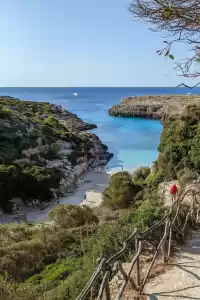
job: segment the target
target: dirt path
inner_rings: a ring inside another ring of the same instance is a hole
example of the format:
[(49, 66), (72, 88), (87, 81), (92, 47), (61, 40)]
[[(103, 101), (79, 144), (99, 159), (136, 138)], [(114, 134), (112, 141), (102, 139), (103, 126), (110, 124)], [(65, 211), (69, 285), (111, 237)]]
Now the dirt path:
[(181, 250), (176, 260), (168, 271), (155, 278), (148, 283), (145, 288), (145, 292), (147, 295), (147, 299), (152, 300), (183, 300), (188, 299), (200, 300), (200, 232), (196, 233), (193, 233), (192, 237)]
[(159, 196), (163, 198), (164, 200), (165, 206), (171, 206), (172, 202), (172, 196), (170, 194), (170, 189), (173, 184), (176, 184), (179, 189), (178, 181), (167, 181), (169, 182), (164, 182), (159, 185)]
[[(144, 292), (148, 300), (189, 300), (191, 299), (196, 300), (200, 299), (200, 231), (192, 234), (184, 246), (176, 251), (176, 257), (174, 263), (171, 263), (164, 273), (163, 272), (159, 275), (150, 280), (146, 285)], [(169, 191), (171, 186), (176, 183), (178, 187), (178, 181), (171, 181), (160, 184), (159, 188), (159, 192), (160, 196), (162, 195), (165, 205), (166, 206), (171, 206), (172, 202), (171, 196)], [(112, 287), (112, 291), (114, 295), (113, 300), (117, 294), (119, 290), (119, 286), (121, 283), (121, 277), (116, 276), (113, 280)], [(127, 289), (124, 294), (122, 298), (124, 300), (130, 300), (135, 299), (131, 287), (127, 287)], [(128, 272), (130, 265), (129, 263), (124, 263), (123, 267), (126, 272)], [(184, 201), (190, 203), (192, 199), (191, 195), (187, 195)], [(146, 270), (145, 272), (145, 267), (142, 271), (142, 275), (144, 276), (147, 270), (149, 266), (149, 263), (146, 263)], [(191, 189), (192, 185), (190, 184), (186, 189)], [(194, 188), (197, 188), (195, 184)], [(133, 279), (135, 279), (133, 273)]]
[[(200, 232), (195, 232), (197, 233), (193, 233), (183, 248), (178, 251), (177, 257), (174, 263), (170, 266), (171, 268), (164, 273), (150, 281), (145, 288), (145, 292), (147, 295), (147, 299), (152, 300), (183, 300), (188, 299), (200, 300)], [(164, 188), (164, 195), (165, 205), (170, 206), (171, 204), (171, 198), (169, 192), (170, 186), (174, 183), (178, 182), (167, 182)], [(185, 201), (190, 202), (192, 197), (188, 195)], [(191, 186), (187, 187), (191, 189)], [(162, 191), (163, 192), (162, 188), (160, 187)]]

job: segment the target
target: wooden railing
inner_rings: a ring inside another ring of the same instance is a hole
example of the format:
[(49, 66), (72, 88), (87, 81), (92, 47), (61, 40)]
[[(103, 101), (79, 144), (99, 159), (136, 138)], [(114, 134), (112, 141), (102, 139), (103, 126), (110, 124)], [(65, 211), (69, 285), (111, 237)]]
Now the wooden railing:
[[(186, 229), (189, 218), (191, 215), (195, 220), (195, 224), (199, 223), (199, 219), (200, 203), (196, 197), (200, 194), (192, 190), (188, 190), (174, 202), (161, 220), (144, 232), (139, 232), (136, 228), (132, 233), (124, 242), (122, 249), (107, 260), (103, 257), (102, 259), (85, 287), (77, 298), (77, 300), (82, 300), (95, 299), (100, 300), (104, 299), (109, 300), (113, 299), (118, 300), (122, 299), (122, 297), (128, 282), (129, 282), (133, 290), (140, 294), (142, 293), (149, 277), (160, 250), (161, 251), (163, 264), (167, 262), (171, 254), (172, 240), (172, 232), (176, 230), (183, 238), (185, 235)], [(151, 263), (145, 275), (141, 280), (141, 270), (140, 263), (143, 243), (152, 243), (148, 240), (148, 236), (155, 232), (159, 227), (163, 230), (162, 236), (157, 246), (152, 245), (154, 250)], [(122, 259), (126, 251), (130, 249), (130, 245), (135, 239), (135, 254), (130, 264), (128, 272), (126, 273), (122, 265)], [(117, 292), (117, 294), (114, 299), (111, 294), (110, 284), (109, 283), (118, 272), (122, 274), (123, 281)], [(186, 196), (191, 196), (191, 200), (189, 204), (189, 208), (181, 228), (180, 229), (179, 222), (180, 207)], [(135, 273), (135, 282), (133, 278), (133, 268)]]

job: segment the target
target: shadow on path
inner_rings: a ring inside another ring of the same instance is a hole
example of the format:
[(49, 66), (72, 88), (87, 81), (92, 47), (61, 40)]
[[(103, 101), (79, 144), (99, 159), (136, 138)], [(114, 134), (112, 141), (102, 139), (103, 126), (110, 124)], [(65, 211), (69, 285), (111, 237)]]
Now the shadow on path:
[(173, 293), (175, 293), (185, 291), (196, 288), (200, 288), (200, 285), (195, 285), (197, 286), (188, 287), (181, 289), (174, 290), (166, 292), (155, 293), (153, 294), (146, 294), (148, 293), (144, 294), (149, 297), (149, 300), (158, 300), (157, 296), (159, 296), (172, 297), (172, 296), (177, 298), (177, 297), (184, 299), (189, 299), (200, 300), (200, 294), (199, 297), (193, 297), (175, 294), (174, 296)]
[[(146, 293), (146, 297), (147, 295), (149, 298), (149, 300), (157, 300), (161, 298), (159, 297), (168, 297), (171, 299), (183, 299), (200, 300), (200, 284), (198, 285), (194, 285), (180, 289), (181, 288), (174, 290), (150, 294)], [(199, 270), (200, 266), (199, 268), (196, 264), (197, 263), (200, 261), (190, 261), (186, 262), (182, 262), (174, 264), (172, 264), (170, 265), (178, 268), (186, 273), (190, 274), (191, 275), (197, 279), (199, 282), (200, 280), (200, 276), (190, 270), (186, 269), (188, 268), (192, 268), (197, 269)], [(199, 290), (198, 295), (196, 292), (194, 297), (192, 294), (191, 296), (182, 294), (177, 294), (177, 293), (186, 291), (194, 289), (195, 288), (199, 288)], [(187, 265), (187, 263), (190, 263), (190, 265)], [(196, 265), (192, 265), (194, 262), (195, 264)]]

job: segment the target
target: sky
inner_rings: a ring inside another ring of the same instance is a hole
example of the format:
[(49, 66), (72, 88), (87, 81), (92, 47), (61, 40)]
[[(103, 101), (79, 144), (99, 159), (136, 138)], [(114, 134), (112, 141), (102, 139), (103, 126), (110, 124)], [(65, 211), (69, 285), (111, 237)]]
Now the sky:
[[(163, 38), (160, 34), (152, 32), (148, 29), (148, 25), (134, 21), (132, 16), (128, 11), (128, 5), (132, 0), (0, 0), (0, 26), (1, 30), (0, 61), (0, 86), (8, 87), (59, 86), (114, 86), (177, 86), (182, 80), (173, 69), (173, 61), (157, 55), (155, 51), (163, 47)], [(174, 50), (173, 54), (177, 59), (187, 56), (187, 49), (182, 46)]]

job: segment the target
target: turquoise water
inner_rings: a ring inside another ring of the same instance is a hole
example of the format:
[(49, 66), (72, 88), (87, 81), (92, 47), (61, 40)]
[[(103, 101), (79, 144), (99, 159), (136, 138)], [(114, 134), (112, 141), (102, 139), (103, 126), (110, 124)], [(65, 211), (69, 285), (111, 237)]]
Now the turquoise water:
[[(162, 130), (162, 126), (159, 121), (150, 120), (135, 118), (114, 118), (109, 116), (107, 112), (112, 105), (119, 103), (122, 98), (127, 96), (157, 94), (184, 94), (188, 92), (188, 89), (168, 88), (0, 88), (0, 95), (7, 95), (17, 97), (24, 100), (46, 101), (53, 103), (60, 104), (86, 121), (97, 124), (98, 128), (92, 131), (99, 136), (102, 141), (108, 145), (110, 151), (114, 153), (113, 159), (109, 162), (108, 167), (111, 170), (118, 168), (124, 167), (124, 169), (134, 169), (140, 166), (149, 165), (157, 158), (157, 147), (159, 143), (160, 135)], [(200, 89), (194, 89), (192, 93), (200, 93)], [(78, 97), (73, 96), (73, 93), (79, 93)]]

